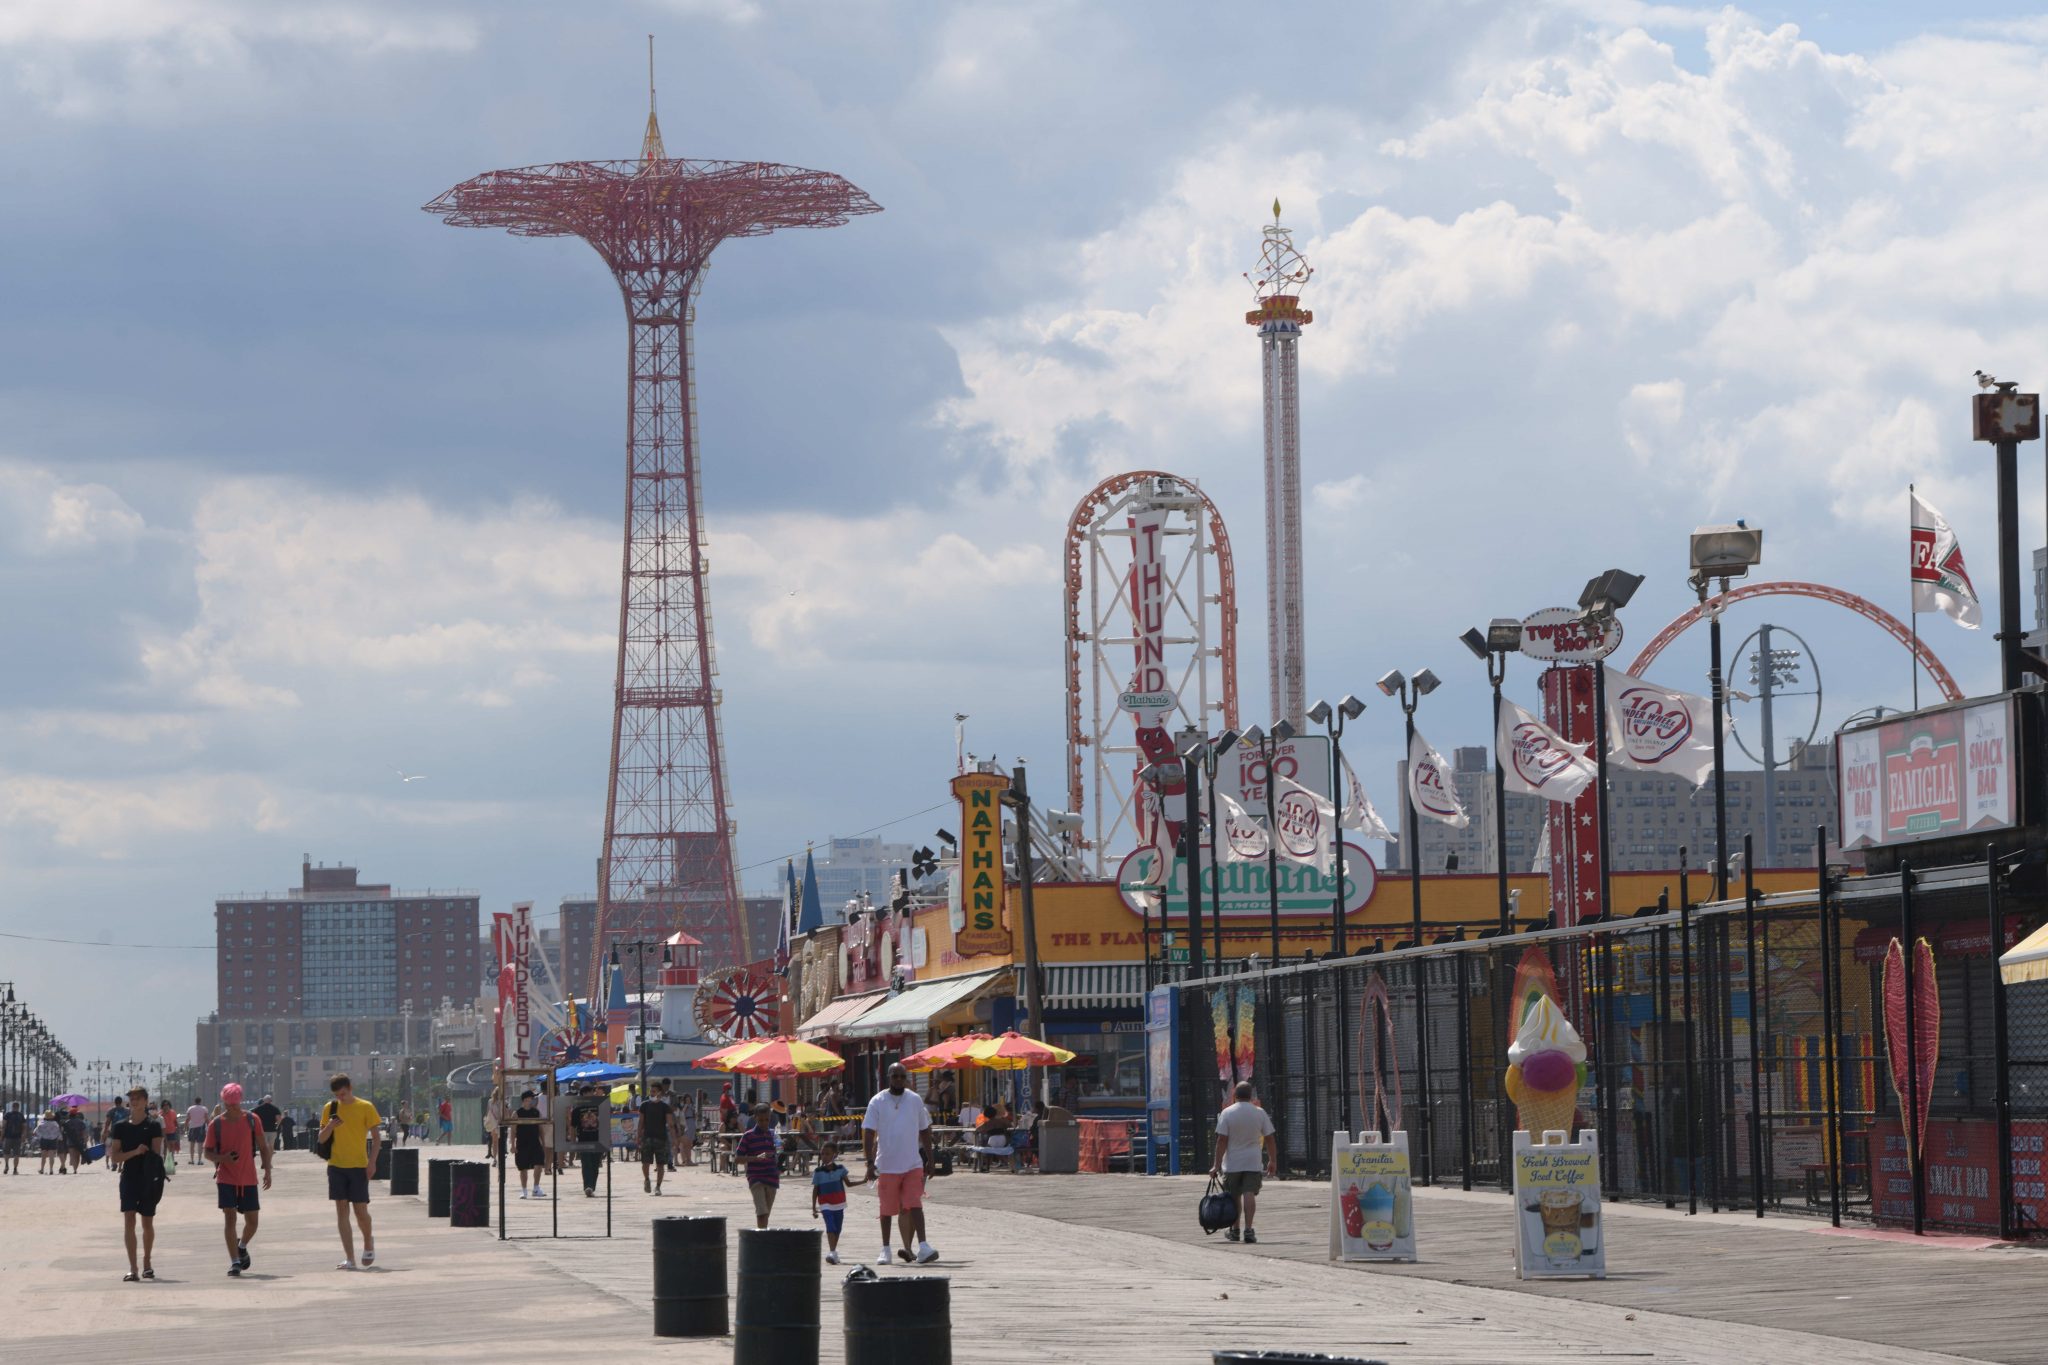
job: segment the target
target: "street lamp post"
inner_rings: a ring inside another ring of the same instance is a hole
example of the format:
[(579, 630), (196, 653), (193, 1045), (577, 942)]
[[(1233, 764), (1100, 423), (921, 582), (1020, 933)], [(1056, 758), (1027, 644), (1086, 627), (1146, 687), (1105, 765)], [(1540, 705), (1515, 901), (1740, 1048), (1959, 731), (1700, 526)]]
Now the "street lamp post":
[(644, 1101), (647, 1096), (648, 1054), (646, 1044), (646, 993), (645, 967), (648, 954), (659, 948), (661, 955), (661, 966), (668, 967), (673, 965), (672, 951), (667, 943), (636, 939), (613, 942), (610, 954), (610, 965), (619, 966), (621, 948), (635, 956), (639, 999), (635, 1010), (639, 1097)]
[(1221, 885), (1222, 860), (1216, 844), (1222, 833), (1217, 816), (1217, 775), (1221, 758), (1240, 741), (1238, 731), (1227, 729), (1213, 739), (1204, 741), (1199, 745), (1200, 763), (1206, 784), (1207, 817), (1210, 842), (1210, 871), (1213, 878), (1208, 912), (1212, 944), (1210, 958), (1219, 973), (1223, 970), (1224, 948)]
[[(1600, 912), (1603, 917), (1612, 917), (1607, 723), (1605, 659), (1595, 659), (1595, 742), (1600, 871)], [(1644, 578), (1620, 569), (1611, 569), (1589, 581), (1578, 599), (1583, 619), (1602, 628), (1614, 621), (1615, 613), (1631, 600)]]
[(1279, 746), (1294, 737), (1296, 732), (1290, 721), (1284, 718), (1276, 721), (1268, 732), (1255, 725), (1245, 732), (1243, 738), (1257, 749), (1264, 765), (1264, 785), (1266, 792), (1268, 888), (1270, 948), (1271, 965), (1277, 965), (1281, 957), (1281, 940), (1277, 875), (1278, 839), (1276, 824), (1276, 762)]
[[(1432, 1102), (1429, 1057), (1428, 979), (1425, 961), (1413, 963), (1417, 1010), (1416, 1034), (1419, 1117), (1418, 1168), (1424, 1185), (1433, 1184)], [(1416, 730), (1414, 716), (1420, 698), (1436, 690), (1441, 681), (1426, 667), (1410, 678), (1393, 669), (1375, 683), (1382, 694), (1398, 700), (1404, 715), (1406, 742), (1404, 752), (1411, 766)], [(1419, 947), (1424, 943), (1418, 813), (1414, 799), (1414, 777), (1412, 770), (1404, 784), (1405, 822), (1411, 890), (1411, 943)]]
[(1307, 711), (1308, 721), (1325, 726), (1331, 745), (1331, 789), (1334, 824), (1332, 832), (1335, 860), (1335, 886), (1332, 897), (1331, 954), (1340, 958), (1348, 955), (1348, 928), (1346, 920), (1347, 870), (1343, 831), (1343, 817), (1346, 795), (1342, 787), (1341, 739), (1346, 723), (1362, 715), (1367, 705), (1348, 693), (1335, 708), (1320, 699)]
[(1709, 617), (1710, 668), (1709, 673), (1715, 795), (1715, 831), (1714, 896), (1717, 901), (1726, 900), (1728, 883), (1727, 820), (1724, 723), (1725, 693), (1722, 656), (1721, 605), (1708, 607), (1710, 581), (1720, 579), (1720, 595), (1725, 595), (1732, 579), (1745, 576), (1761, 559), (1763, 531), (1740, 520), (1732, 524), (1697, 527), (1690, 539), (1691, 583)]
[(1507, 657), (1520, 649), (1521, 622), (1514, 618), (1494, 618), (1484, 633), (1473, 627), (1460, 636), (1461, 641), (1485, 665), (1492, 694), (1495, 769), (1494, 780), (1494, 812), (1499, 929), (1502, 934), (1512, 933), (1512, 915), (1506, 853), (1507, 829), (1505, 801), (1505, 757), (1499, 742), (1503, 687)]

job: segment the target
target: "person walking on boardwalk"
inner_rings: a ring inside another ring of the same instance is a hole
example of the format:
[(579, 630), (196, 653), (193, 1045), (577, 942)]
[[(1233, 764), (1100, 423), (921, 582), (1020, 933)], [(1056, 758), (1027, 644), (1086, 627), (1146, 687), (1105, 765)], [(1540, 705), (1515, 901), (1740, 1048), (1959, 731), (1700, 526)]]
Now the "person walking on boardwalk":
[(196, 1095), (185, 1112), (184, 1121), (186, 1140), (195, 1162), (199, 1160), (205, 1134), (211, 1115), (205, 1104)]
[(885, 1088), (869, 1100), (862, 1121), (862, 1138), (867, 1180), (877, 1182), (883, 1242), (880, 1258), (886, 1263), (890, 1258), (891, 1218), (897, 1219), (903, 1245), (899, 1256), (923, 1265), (938, 1259), (938, 1253), (927, 1241), (923, 1205), (926, 1171), (929, 1164), (932, 1121), (923, 1097), (908, 1087), (908, 1072), (900, 1062), (888, 1067)]
[(109, 1170), (118, 1170), (117, 1166), (112, 1157), (112, 1133), (116, 1125), (126, 1122), (129, 1117), (129, 1109), (121, 1098), (116, 1098), (107, 1111), (105, 1117), (105, 1126), (101, 1136), (103, 1148), (103, 1157)]
[(673, 1123), (673, 1108), (668, 1102), (665, 1091), (657, 1085), (656, 1092), (641, 1101), (639, 1107), (639, 1156), (643, 1178), (643, 1191), (658, 1195), (662, 1194), (662, 1181), (668, 1165)]
[[(242, 1108), (243, 1088), (232, 1081), (222, 1087), (223, 1113), (212, 1119), (205, 1135), (203, 1152), (214, 1163), (218, 1206), (224, 1214), (224, 1236), (229, 1254), (229, 1276), (238, 1277), (252, 1265), (248, 1244), (258, 1232), (260, 1201), (257, 1179), (259, 1162), (261, 1169), (261, 1188), (269, 1189), (272, 1178), (272, 1154), (269, 1137), (256, 1113)], [(242, 1221), (238, 1235), (237, 1214)]]
[[(154, 1235), (153, 1221), (167, 1180), (163, 1164), (164, 1130), (149, 1107), (146, 1088), (138, 1086), (129, 1092), (128, 1116), (113, 1125), (107, 1141), (109, 1158), (119, 1172), (119, 1195), (128, 1268), (124, 1283), (155, 1279), (152, 1262)], [(138, 1229), (140, 1240), (140, 1259), (138, 1264)]]
[(451, 1098), (444, 1094), (438, 1104), (439, 1145), (447, 1145), (452, 1142), (453, 1108)]
[(819, 1149), (818, 1163), (811, 1174), (813, 1216), (822, 1218), (827, 1240), (826, 1263), (836, 1265), (841, 1262), (837, 1250), (843, 1225), (849, 1169), (837, 1161), (837, 1144), (827, 1141)]
[(1240, 1220), (1225, 1232), (1228, 1240), (1255, 1244), (1258, 1239), (1253, 1227), (1257, 1197), (1265, 1174), (1273, 1170), (1276, 1157), (1275, 1126), (1266, 1111), (1256, 1104), (1254, 1087), (1248, 1082), (1239, 1082), (1234, 1091), (1236, 1102), (1224, 1109), (1217, 1119), (1215, 1153), (1210, 1174), (1221, 1177), (1224, 1191), (1236, 1198)]
[(352, 1272), (358, 1268), (350, 1214), (362, 1238), (361, 1266), (375, 1265), (375, 1247), (369, 1203), (369, 1179), (380, 1145), (380, 1117), (372, 1102), (354, 1096), (350, 1077), (339, 1073), (330, 1079), (331, 1101), (323, 1107), (317, 1141), (328, 1145), (328, 1195), (335, 1208), (337, 1227), (345, 1258), (336, 1268)]
[(0, 1168), (10, 1175), (18, 1175), (22, 1151), (28, 1139), (29, 1123), (18, 1099), (7, 1104), (4, 1115), (0, 1115)]
[(513, 1117), (533, 1122), (513, 1125), (514, 1160), (520, 1182), (520, 1199), (547, 1198), (542, 1179), (546, 1160), (540, 1123), (542, 1116), (535, 1090), (525, 1090)]
[(756, 1214), (757, 1228), (766, 1229), (779, 1187), (779, 1144), (771, 1123), (771, 1111), (766, 1104), (755, 1104), (753, 1111), (753, 1125), (741, 1136), (735, 1151), (735, 1159), (745, 1162), (746, 1178)]

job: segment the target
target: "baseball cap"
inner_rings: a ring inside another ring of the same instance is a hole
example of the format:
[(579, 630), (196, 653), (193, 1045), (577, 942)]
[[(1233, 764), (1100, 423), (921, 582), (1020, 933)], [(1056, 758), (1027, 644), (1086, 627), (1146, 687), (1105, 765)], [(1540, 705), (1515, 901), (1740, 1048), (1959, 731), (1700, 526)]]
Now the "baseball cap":
[(243, 1097), (243, 1089), (239, 1083), (229, 1082), (222, 1087), (220, 1094), (221, 1099), (224, 1104), (239, 1104)]

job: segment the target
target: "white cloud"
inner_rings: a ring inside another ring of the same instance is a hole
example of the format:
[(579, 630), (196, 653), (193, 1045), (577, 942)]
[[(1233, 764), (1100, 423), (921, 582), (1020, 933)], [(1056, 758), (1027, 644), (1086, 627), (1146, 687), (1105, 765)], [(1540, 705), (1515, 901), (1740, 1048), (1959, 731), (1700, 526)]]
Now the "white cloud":
[(53, 471), (21, 463), (0, 463), (0, 547), (34, 556), (92, 553), (118, 555), (132, 548), (144, 531), (144, 520), (117, 492), (103, 484), (66, 482)]
[(0, 828), (38, 835), (60, 848), (78, 850), (95, 859), (121, 860), (158, 847), (167, 836), (192, 837), (233, 829), (272, 832), (286, 827), (285, 809), (269, 782), (250, 774), (194, 774), (152, 778), (127, 776), (114, 780), (85, 780), (39, 774), (0, 776)]

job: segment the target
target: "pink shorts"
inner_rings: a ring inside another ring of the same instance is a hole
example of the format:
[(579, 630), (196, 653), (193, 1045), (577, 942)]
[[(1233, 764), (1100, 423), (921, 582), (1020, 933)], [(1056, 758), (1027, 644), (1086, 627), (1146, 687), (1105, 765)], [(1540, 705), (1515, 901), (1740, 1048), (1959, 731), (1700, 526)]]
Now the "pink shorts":
[(925, 1186), (925, 1173), (920, 1167), (906, 1172), (891, 1174), (878, 1174), (876, 1181), (881, 1217), (891, 1217), (901, 1212), (921, 1209)]

